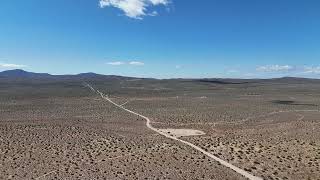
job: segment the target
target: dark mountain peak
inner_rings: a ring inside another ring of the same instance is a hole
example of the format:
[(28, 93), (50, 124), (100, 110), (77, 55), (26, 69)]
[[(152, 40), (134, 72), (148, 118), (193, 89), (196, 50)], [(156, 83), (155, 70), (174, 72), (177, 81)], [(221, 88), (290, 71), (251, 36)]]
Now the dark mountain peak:
[(91, 79), (98, 80), (124, 80), (131, 79), (133, 78), (111, 75), (104, 75), (91, 72), (86, 73), (82, 73), (74, 75), (52, 75), (45, 73), (36, 73), (30, 72), (20, 69), (15, 69), (13, 70), (8, 70), (1, 72), (0, 71), (0, 76), (1, 78), (12, 79), (46, 79), (65, 80), (72, 80), (70, 79), (77, 80), (87, 80)]
[(45, 73), (36, 73), (30, 72), (20, 69), (15, 69), (13, 70), (8, 70), (1, 72), (0, 71), (0, 76), (5, 77), (10, 77), (21, 78), (38, 77), (47, 77), (52, 75)]
[(0, 73), (13, 74), (24, 74), (29, 73), (27, 71), (20, 69), (15, 69), (11, 70), (7, 70)]
[(114, 75), (104, 75), (91, 72), (87, 72), (89, 73), (81, 73), (74, 76), (76, 76), (82, 78), (99, 78), (110, 79), (114, 79), (123, 80), (132, 79), (131, 77), (127, 77)]
[(83, 73), (77, 74), (77, 76), (86, 77), (91, 77), (102, 76), (102, 75), (91, 72), (87, 72), (89, 73)]
[(286, 77), (274, 78), (275, 79), (281, 79), (286, 80), (299, 79), (307, 79), (305, 78), (298, 77), (284, 76)]

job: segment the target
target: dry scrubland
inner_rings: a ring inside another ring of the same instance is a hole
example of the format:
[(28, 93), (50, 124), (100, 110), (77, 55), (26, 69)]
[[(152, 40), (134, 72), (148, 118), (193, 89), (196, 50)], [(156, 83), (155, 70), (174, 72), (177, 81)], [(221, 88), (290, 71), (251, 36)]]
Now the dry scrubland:
[[(115, 107), (92, 92), (79, 81), (39, 81), (2, 82), (0, 88), (0, 179), (164, 179), (245, 179), (240, 175), (189, 147), (161, 136), (146, 128), (144, 120)], [(215, 81), (167, 80), (160, 81), (156, 80), (123, 79), (99, 81), (88, 79), (95, 88), (110, 95), (113, 101), (150, 118), (154, 127), (164, 129), (193, 129), (203, 131), (206, 135), (181, 137), (181, 139), (194, 143), (209, 152), (257, 176), (267, 179), (320, 179), (320, 81), (315, 82), (286, 80), (238, 82), (234, 83)]]

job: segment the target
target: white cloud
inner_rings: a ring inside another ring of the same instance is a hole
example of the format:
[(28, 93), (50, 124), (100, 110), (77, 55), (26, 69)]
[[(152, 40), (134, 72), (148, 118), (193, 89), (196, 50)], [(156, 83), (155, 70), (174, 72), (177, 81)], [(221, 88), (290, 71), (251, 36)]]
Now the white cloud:
[(265, 66), (261, 66), (256, 68), (257, 71), (266, 72), (286, 72), (294, 69), (294, 67), (289, 65), (267, 65)]
[(170, 2), (167, 0), (150, 0), (150, 2), (154, 5), (158, 5), (161, 4), (166, 5)]
[(180, 69), (181, 67), (181, 65), (176, 65), (175, 67), (176, 69)]
[(119, 61), (115, 61), (111, 62), (108, 62), (105, 64), (115, 66), (128, 65), (137, 66), (141, 66), (146, 65), (142, 62), (136, 61), (127, 62)]
[(304, 73), (311, 74), (320, 74), (320, 66), (316, 66), (318, 67), (304, 67)]
[(149, 16), (157, 16), (158, 14), (158, 12), (156, 11), (151, 12), (153, 13), (149, 13)]
[(134, 61), (132, 61), (128, 63), (131, 65), (140, 66), (146, 65), (142, 62)]
[(153, 11), (150, 13), (148, 13), (148, 8), (152, 7), (153, 6), (163, 5), (166, 6), (168, 5), (170, 0), (100, 0), (100, 6), (101, 8), (108, 7), (113, 7), (117, 8), (121, 10), (125, 13), (125, 15), (131, 18), (138, 19), (142, 19), (144, 15), (145, 16), (155, 16), (158, 14), (157, 11)]
[(124, 65), (125, 63), (120, 61), (117, 61), (113, 62), (109, 62), (105, 64), (116, 66)]
[(7, 69), (16, 68), (22, 68), (27, 66), (25, 65), (14, 64), (0, 63), (0, 64), (0, 68), (9, 68)]

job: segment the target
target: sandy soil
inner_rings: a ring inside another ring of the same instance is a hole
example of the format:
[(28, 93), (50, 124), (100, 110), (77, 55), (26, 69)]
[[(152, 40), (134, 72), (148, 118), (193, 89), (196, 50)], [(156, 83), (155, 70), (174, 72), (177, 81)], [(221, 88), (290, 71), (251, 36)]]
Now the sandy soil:
[(176, 137), (181, 137), (192, 136), (196, 136), (205, 135), (205, 133), (203, 131), (191, 129), (160, 129), (160, 131), (169, 135)]
[[(231, 180), (246, 179), (237, 172), (246, 172), (264, 179), (291, 179), (296, 180), (307, 179), (318, 180), (320, 172), (320, 82), (300, 81), (296, 82), (275, 80), (259, 80), (242, 84), (237, 81), (235, 84), (178, 80), (146, 80), (127, 82), (116, 79), (98, 81), (88, 80), (93, 87), (108, 95), (118, 108), (82, 85), (83, 81), (60, 80), (4, 81), (0, 79), (0, 179), (113, 179), (175, 179)], [(161, 132), (156, 132), (152, 129), (165, 131), (172, 128), (176, 134), (177, 129), (204, 131), (206, 135), (194, 135), (178, 137)], [(134, 90), (119, 87), (120, 81), (125, 82), (123, 86), (135, 87), (142, 86), (147, 88)], [(154, 91), (155, 87), (160, 89), (168, 87), (172, 90)], [(237, 171), (230, 170), (230, 164), (238, 167)]]

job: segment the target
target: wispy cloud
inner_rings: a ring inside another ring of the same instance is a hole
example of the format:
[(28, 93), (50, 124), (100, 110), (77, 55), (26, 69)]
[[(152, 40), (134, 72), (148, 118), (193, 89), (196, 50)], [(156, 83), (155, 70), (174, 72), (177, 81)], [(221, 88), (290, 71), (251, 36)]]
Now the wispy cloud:
[(128, 65), (137, 66), (141, 66), (145, 65), (144, 62), (134, 61), (128, 62), (118, 61), (114, 61), (112, 62), (108, 62), (105, 64), (115, 66)]
[(116, 66), (124, 65), (125, 63), (120, 61), (117, 61), (113, 62), (108, 62), (105, 64), (109, 65)]
[(113, 7), (117, 8), (121, 10), (125, 13), (125, 15), (131, 18), (138, 19), (143, 19), (144, 16), (154, 16), (158, 15), (158, 12), (154, 10), (151, 13), (148, 9), (154, 6), (163, 5), (163, 6), (167, 6), (170, 2), (170, 0), (100, 0), (99, 4), (101, 8), (108, 7)]
[(264, 72), (286, 72), (290, 71), (294, 69), (294, 67), (289, 65), (268, 65), (264, 66), (260, 66), (256, 68), (257, 71)]
[(154, 12), (149, 13), (149, 16), (157, 16), (158, 14), (158, 12), (156, 11), (152, 11)]
[(131, 65), (137, 66), (141, 66), (146, 65), (142, 62), (136, 61), (132, 61), (128, 63)]
[(320, 66), (313, 67), (307, 66), (305, 67), (304, 68), (304, 73), (311, 74), (320, 74)]
[(10, 69), (15, 68), (22, 68), (27, 66), (25, 65), (15, 64), (1, 63), (0, 64), (0, 68), (6, 68)]

